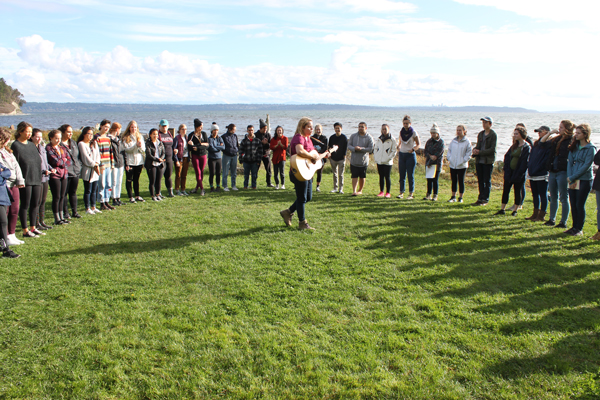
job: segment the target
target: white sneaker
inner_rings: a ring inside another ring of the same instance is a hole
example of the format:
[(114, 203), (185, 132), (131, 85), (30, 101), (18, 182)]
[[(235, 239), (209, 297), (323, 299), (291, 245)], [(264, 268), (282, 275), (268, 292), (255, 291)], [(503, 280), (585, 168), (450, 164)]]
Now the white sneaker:
[(17, 239), (15, 234), (12, 234), (7, 236), (7, 245), (10, 246), (20, 245), (24, 243), (25, 242), (18, 239)]
[(316, 189), (317, 192), (320, 192), (320, 186), (317, 186)]
[(96, 214), (100, 214), (103, 212), (95, 208), (94, 208), (90, 210)]
[(238, 191), (238, 189), (235, 185), (234, 188), (233, 186), (231, 190), (234, 191)]
[(344, 194), (343, 190), (341, 188), (339, 191), (340, 194)]
[(336, 193), (337, 191), (338, 190), (334, 189), (329, 192), (331, 193)]
[(228, 192), (231, 190), (227, 187), (224, 187), (223, 190), (224, 192)]
[(90, 215), (94, 215), (95, 213), (93, 210), (89, 209), (88, 208), (85, 212), (85, 213)]
[(279, 186), (278, 184), (275, 186), (275, 190), (279, 190)]
[(281, 189), (285, 189), (285, 185), (281, 185)]

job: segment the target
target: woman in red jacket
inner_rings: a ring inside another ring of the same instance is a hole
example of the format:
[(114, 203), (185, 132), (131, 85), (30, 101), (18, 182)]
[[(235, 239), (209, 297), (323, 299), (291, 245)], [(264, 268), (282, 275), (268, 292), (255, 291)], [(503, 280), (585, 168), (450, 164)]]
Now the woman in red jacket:
[(276, 185), (274, 189), (279, 189), (279, 178), (281, 181), (281, 189), (285, 189), (284, 180), (285, 175), (284, 172), (286, 157), (287, 150), (288, 146), (288, 138), (283, 135), (284, 131), (281, 126), (277, 126), (275, 132), (275, 136), (271, 139), (270, 144), (270, 148), (273, 152), (272, 162), (274, 169), (274, 177)]

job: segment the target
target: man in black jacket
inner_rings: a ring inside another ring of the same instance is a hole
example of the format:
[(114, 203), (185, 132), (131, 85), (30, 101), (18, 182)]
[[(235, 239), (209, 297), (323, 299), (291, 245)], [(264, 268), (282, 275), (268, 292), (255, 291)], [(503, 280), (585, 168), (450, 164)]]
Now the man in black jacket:
[[(274, 187), (271, 182), (272, 170), (272, 165), (270, 155), (271, 152), (270, 147), (271, 135), (267, 132), (268, 128), (267, 124), (261, 119), (259, 120), (260, 126), (259, 132), (256, 132), (256, 138), (260, 140), (262, 144), (263, 148), (263, 156), (261, 161), (264, 166), (266, 170), (266, 179), (267, 187)], [(260, 163), (259, 166), (260, 169)]]

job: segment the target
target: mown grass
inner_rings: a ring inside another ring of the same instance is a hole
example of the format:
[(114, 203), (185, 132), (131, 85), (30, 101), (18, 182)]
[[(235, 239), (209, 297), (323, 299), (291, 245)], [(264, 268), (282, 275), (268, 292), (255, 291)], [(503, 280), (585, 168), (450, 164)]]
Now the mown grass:
[[(523, 220), (531, 210), (530, 200), (518, 217), (494, 217), (501, 193), (494, 191), (491, 206), (475, 208), (467, 205), (476, 199), (476, 189), (470, 187), (465, 204), (447, 204), (448, 182), (442, 179), (440, 203), (375, 198), (378, 191), (376, 174), (369, 175), (364, 197), (331, 194), (331, 175), (325, 173), (323, 187), (307, 208), (309, 222), (318, 230), (304, 233), (284, 226), (278, 212), (293, 203), (293, 191), (266, 190), (262, 173), (258, 190), (211, 194), (121, 207), (115, 211), (83, 218), (16, 249), (23, 257), (0, 262), (0, 398), (53, 399), (312, 398), (335, 399), (588, 399), (600, 397), (600, 274), (597, 260), (599, 245), (586, 239), (595, 232), (595, 205), (590, 197), (584, 238), (563, 237), (559, 230)], [(417, 175), (418, 199), (424, 194), (425, 179)], [(394, 193), (399, 185), (394, 174)]]

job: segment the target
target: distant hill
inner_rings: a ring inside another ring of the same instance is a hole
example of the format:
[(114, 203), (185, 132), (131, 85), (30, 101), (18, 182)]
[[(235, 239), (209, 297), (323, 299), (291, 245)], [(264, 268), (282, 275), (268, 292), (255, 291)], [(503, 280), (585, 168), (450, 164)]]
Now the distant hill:
[(4, 79), (5, 78), (0, 78), (0, 115), (7, 114), (16, 114), (21, 112), (19, 107), (26, 103), (18, 89), (15, 89), (8, 85)]
[(97, 112), (142, 112), (165, 111), (219, 111), (242, 110), (379, 110), (418, 111), (463, 112), (500, 112), (533, 113), (538, 111), (516, 107), (470, 106), (462, 107), (430, 106), (388, 107), (334, 104), (212, 104), (194, 105), (172, 104), (122, 104), (100, 103), (45, 103), (29, 102), (21, 108), (24, 113), (38, 113)]

